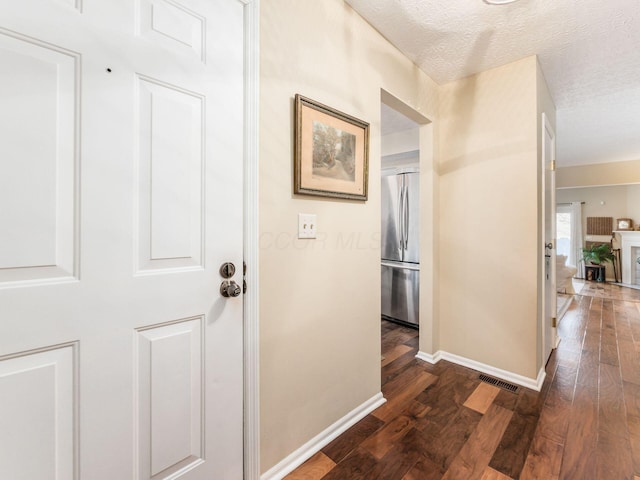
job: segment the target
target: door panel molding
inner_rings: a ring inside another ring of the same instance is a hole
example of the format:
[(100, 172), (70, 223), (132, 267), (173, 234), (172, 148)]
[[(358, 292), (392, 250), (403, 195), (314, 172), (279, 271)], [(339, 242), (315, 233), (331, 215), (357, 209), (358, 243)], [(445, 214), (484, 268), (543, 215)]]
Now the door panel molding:
[(0, 457), (0, 463), (3, 467), (2, 475), (6, 478), (55, 478), (61, 480), (78, 480), (78, 474), (78, 390), (77, 359), (78, 341), (65, 344), (41, 348), (0, 357), (0, 408), (2, 424), (0, 431), (0, 443), (3, 447)]
[[(9, 104), (4, 104), (0, 116), (3, 134), (0, 144), (0, 155), (11, 160), (12, 172), (5, 172), (4, 181), (0, 180), (0, 221), (5, 232), (0, 247), (0, 288), (77, 280), (79, 272), (78, 174), (80, 125), (79, 120), (80, 87), (79, 74), (81, 59), (79, 54), (44, 41), (0, 28), (1, 63), (12, 70), (3, 85), (3, 97)], [(25, 130), (30, 132), (29, 138), (24, 137)]]
[(204, 315), (165, 323), (137, 329), (136, 356), (137, 361), (135, 409), (136, 421), (136, 446), (138, 450), (134, 458), (139, 459), (136, 479), (147, 480), (155, 477), (164, 478), (193, 469), (204, 461), (205, 414), (204, 381), (205, 370), (204, 353)]
[(205, 111), (205, 96), (137, 73), (135, 93), (137, 109), (135, 142), (137, 180), (135, 196), (137, 220), (136, 243), (138, 274), (152, 273), (156, 270), (198, 270), (203, 268), (204, 226)]
[(174, 50), (180, 53), (187, 53), (194, 56), (204, 63), (206, 59), (206, 19), (198, 13), (172, 0), (139, 0), (137, 4), (138, 20), (136, 25), (138, 34), (158, 44)]

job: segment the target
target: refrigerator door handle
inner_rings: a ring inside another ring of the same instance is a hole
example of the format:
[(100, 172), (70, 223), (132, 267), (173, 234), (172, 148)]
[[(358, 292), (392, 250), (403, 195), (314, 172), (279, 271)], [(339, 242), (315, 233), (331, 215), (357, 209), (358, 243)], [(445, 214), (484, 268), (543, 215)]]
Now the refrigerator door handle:
[(400, 249), (400, 259), (402, 259), (402, 251), (404, 248), (405, 237), (404, 234), (405, 230), (404, 219), (404, 207), (403, 203), (404, 189), (404, 182), (402, 182), (400, 188), (398, 206), (398, 213), (397, 218), (398, 226), (397, 230), (399, 235), (398, 242)]
[(408, 186), (405, 186), (404, 194), (403, 211), (403, 216), (404, 228), (403, 232), (404, 240), (404, 248), (405, 252), (408, 248), (409, 234), (409, 220), (410, 222), (409, 213), (409, 190)]

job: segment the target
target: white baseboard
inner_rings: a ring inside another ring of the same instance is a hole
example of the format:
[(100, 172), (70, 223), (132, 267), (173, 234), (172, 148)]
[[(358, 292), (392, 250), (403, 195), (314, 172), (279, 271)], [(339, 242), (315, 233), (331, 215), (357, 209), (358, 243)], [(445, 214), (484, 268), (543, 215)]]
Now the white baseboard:
[(429, 354), (424, 352), (418, 351), (417, 355), (416, 353), (416, 358), (427, 362), (431, 364), (435, 364), (440, 361), (441, 357), (441, 351), (439, 351), (434, 354)]
[(491, 366), (486, 364), (444, 351), (437, 351), (434, 355), (419, 351), (415, 358), (434, 364), (441, 360), (445, 360), (475, 370), (511, 383), (515, 384), (537, 391), (541, 390), (546, 374), (544, 368), (541, 368), (536, 379), (527, 377)]
[(322, 432), (292, 453), (266, 472), (261, 475), (260, 480), (280, 480), (290, 473), (332, 441), (370, 413), (386, 402), (386, 400), (380, 392), (337, 421)]

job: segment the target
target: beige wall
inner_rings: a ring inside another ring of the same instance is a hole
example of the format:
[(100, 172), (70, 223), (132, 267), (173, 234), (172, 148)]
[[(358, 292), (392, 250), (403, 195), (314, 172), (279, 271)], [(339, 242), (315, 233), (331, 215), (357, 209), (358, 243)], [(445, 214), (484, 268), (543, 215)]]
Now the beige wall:
[(627, 188), (627, 217), (634, 219), (634, 226), (640, 225), (640, 185), (628, 185)]
[[(582, 207), (583, 219), (583, 231), (586, 236), (586, 217), (612, 217), (614, 220), (618, 218), (631, 218), (634, 222), (634, 226), (640, 224), (640, 185), (623, 185), (596, 187), (588, 187), (559, 189), (557, 192), (557, 203), (568, 203), (576, 201), (584, 202)], [(607, 236), (601, 240), (607, 241)]]
[[(583, 187), (558, 189), (556, 198), (558, 203), (583, 202), (582, 209), (582, 229), (585, 241), (610, 242), (611, 236), (606, 235), (588, 235), (586, 227), (587, 217), (612, 217), (614, 221), (618, 218), (632, 218), (634, 227), (640, 223), (640, 185), (619, 185), (596, 187)], [(614, 275), (612, 266), (607, 264), (606, 272), (607, 278), (613, 281)], [(620, 244), (615, 242), (614, 247), (619, 248)]]
[(627, 184), (640, 183), (640, 160), (615, 162), (566, 167), (558, 168), (557, 175), (557, 188), (562, 188)]
[[(635, 227), (640, 220), (640, 175), (640, 160), (633, 161), (611, 162), (558, 168), (557, 175), (557, 202), (584, 201), (583, 210), (583, 231), (586, 240), (597, 241), (609, 241), (607, 236), (586, 236), (586, 216), (609, 216), (615, 218), (633, 218)], [(612, 269), (608, 268), (607, 273), (608, 278), (613, 279)]]
[(440, 233), (440, 295), (440, 349), (534, 379), (538, 372), (537, 364), (538, 200), (538, 166), (537, 143), (538, 133), (537, 62), (534, 56), (443, 86), (439, 113)]
[[(336, 421), (380, 391), (380, 170), (380, 109), (381, 87), (433, 120), (437, 108), (438, 86), (394, 48), (341, 0), (306, 1), (292, 0), (269, 0), (261, 5), (260, 198), (260, 289), (261, 463), (264, 472)], [(369, 122), (371, 126), (369, 200), (365, 202), (334, 200), (292, 195), (293, 97), (297, 92)], [(317, 213), (318, 240), (300, 240), (296, 238), (298, 213)], [(424, 171), (433, 180), (432, 172)]]

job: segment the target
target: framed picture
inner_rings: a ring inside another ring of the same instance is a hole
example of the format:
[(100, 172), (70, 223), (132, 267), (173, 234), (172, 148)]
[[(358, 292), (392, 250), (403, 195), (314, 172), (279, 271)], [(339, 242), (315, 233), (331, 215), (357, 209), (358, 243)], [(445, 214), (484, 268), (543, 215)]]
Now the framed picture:
[(369, 124), (356, 118), (297, 94), (295, 100), (294, 189), (294, 193), (358, 200), (367, 200), (368, 180)]
[(616, 230), (620, 231), (624, 231), (633, 230), (633, 223), (632, 219), (628, 218), (621, 218), (616, 220)]

